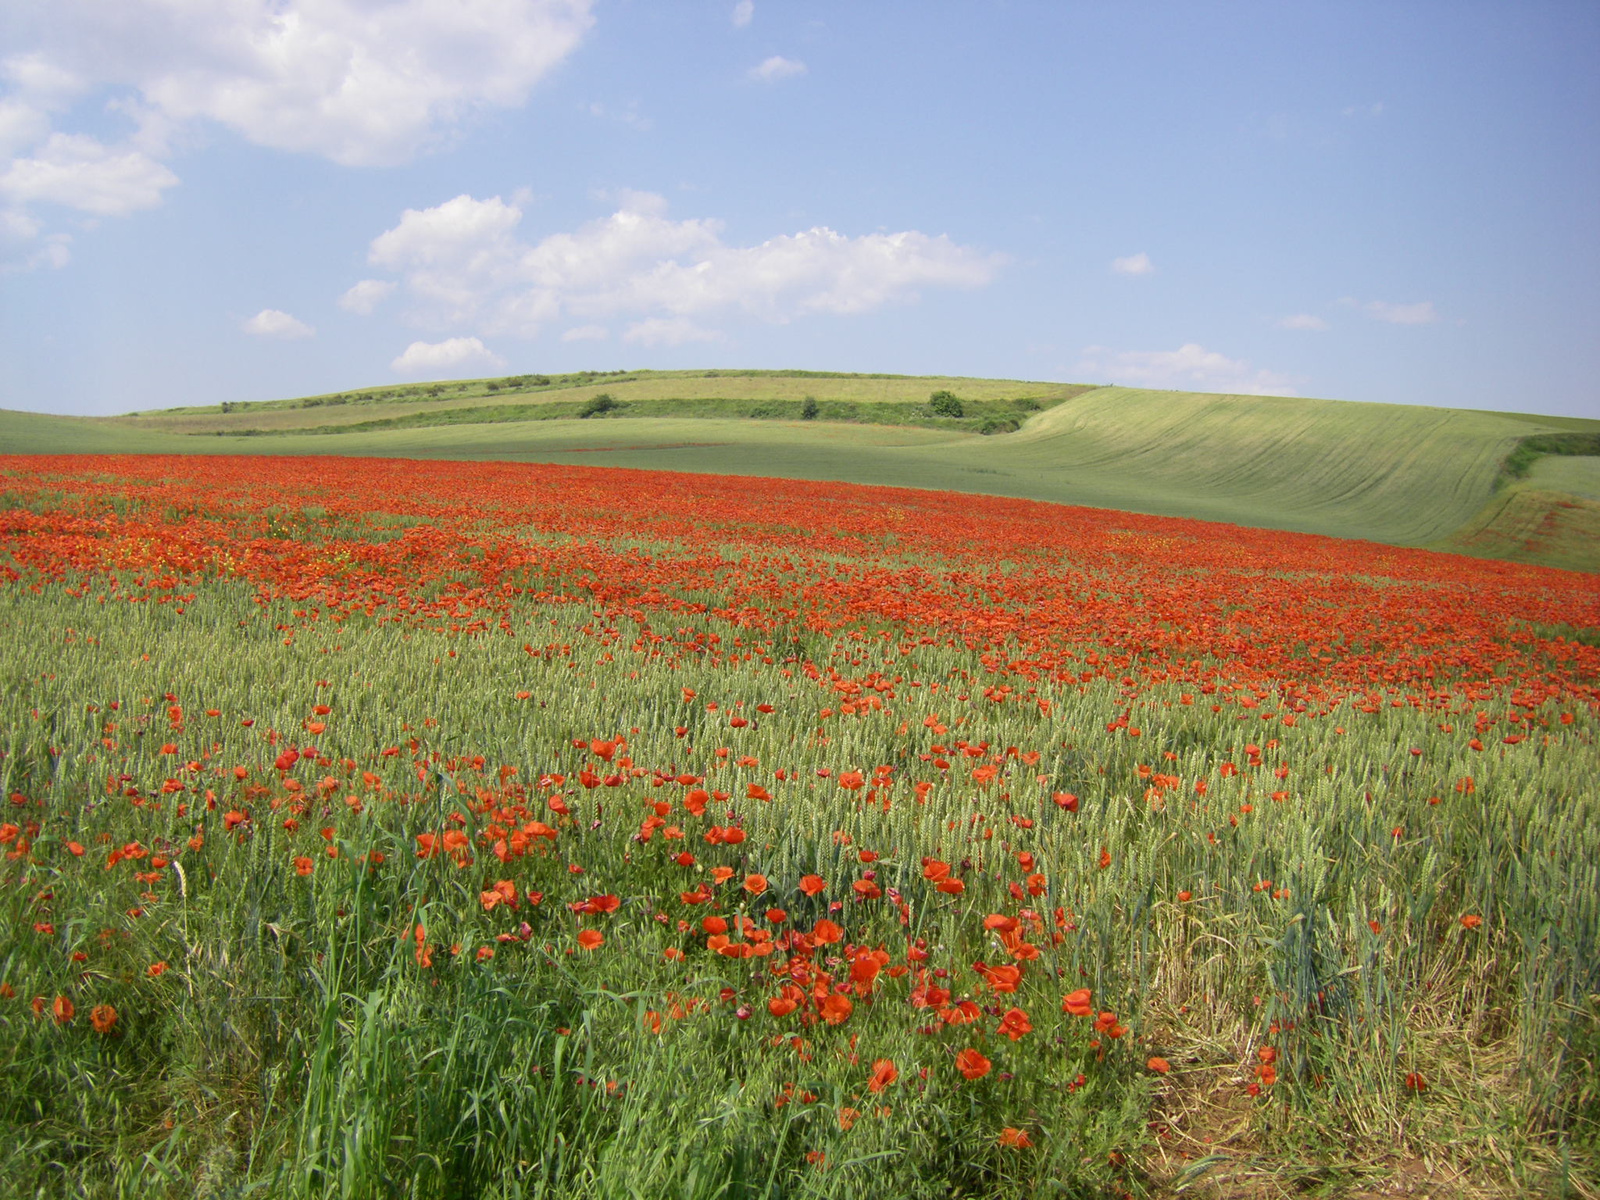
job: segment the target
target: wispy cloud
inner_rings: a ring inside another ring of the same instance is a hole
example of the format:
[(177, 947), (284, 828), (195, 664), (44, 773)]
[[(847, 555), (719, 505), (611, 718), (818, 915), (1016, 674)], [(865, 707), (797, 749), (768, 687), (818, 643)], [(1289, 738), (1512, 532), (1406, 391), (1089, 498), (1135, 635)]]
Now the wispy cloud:
[(1147, 253), (1140, 252), (1130, 256), (1116, 258), (1112, 260), (1111, 269), (1114, 273), (1131, 276), (1140, 276), (1154, 273), (1155, 268)]
[(254, 336), (287, 340), (309, 338), (315, 335), (314, 328), (284, 311), (273, 309), (264, 309), (241, 324), (243, 331)]
[(786, 58), (775, 54), (747, 72), (750, 78), (762, 82), (774, 82), (807, 74), (807, 67), (803, 62)]
[(754, 10), (753, 0), (738, 0), (731, 11), (731, 22), (735, 28), (744, 28), (749, 26), (753, 18)]
[(1297, 381), (1285, 374), (1255, 367), (1246, 360), (1232, 359), (1194, 343), (1188, 343), (1173, 351), (1115, 351), (1099, 346), (1086, 347), (1076, 369), (1081, 378), (1108, 379), (1122, 385), (1225, 393), (1293, 396), (1297, 394), (1292, 385)]
[(53, 133), (27, 157), (15, 158), (0, 171), (0, 196), (18, 205), (48, 201), (97, 216), (120, 216), (161, 204), (162, 192), (180, 181), (167, 167), (135, 148), (108, 146), (90, 135)]
[(391, 281), (367, 279), (358, 282), (342, 294), (338, 302), (341, 308), (360, 315), (368, 315), (395, 289), (395, 284)]
[[(1394, 304), (1388, 301), (1368, 301), (1357, 306), (1369, 317), (1394, 325), (1431, 325), (1438, 320), (1438, 310), (1434, 308), (1434, 301), (1417, 301), (1412, 304)], [(1354, 305), (1356, 301), (1345, 301)]]
[(1283, 317), (1274, 322), (1277, 328), (1288, 330), (1311, 331), (1325, 331), (1330, 327), (1325, 320), (1312, 314), (1301, 313)]

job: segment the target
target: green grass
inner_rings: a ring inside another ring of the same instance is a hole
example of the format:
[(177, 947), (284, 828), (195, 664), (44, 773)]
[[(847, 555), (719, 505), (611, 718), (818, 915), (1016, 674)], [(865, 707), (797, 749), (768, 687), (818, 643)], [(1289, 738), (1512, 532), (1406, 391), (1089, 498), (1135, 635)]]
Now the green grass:
[[(1511, 1193), (1540, 1194), (1589, 1160), (1564, 1166), (1550, 1125), (1592, 1126), (1596, 1012), (1569, 1011), (1573, 947), (1594, 934), (1594, 787), (1578, 743), (1594, 735), (1590, 716), (1530, 766), (1472, 754), (1411, 705), (1282, 732), (1285, 754), (1315, 767), (1284, 806), (1214, 773), (1240, 739), (1234, 713), (1172, 707), (1176, 688), (1146, 693), (1142, 743), (1103, 735), (1125, 702), (1113, 685), (1040, 689), (1056, 706), (937, 703), (972, 738), (1046, 751), (1038, 770), (1084, 796), (1082, 813), (1030, 836), (1053, 880), (1046, 906), (1065, 902), (1082, 928), (1016, 998), (1047, 1029), (1063, 987), (1048, 977), (1057, 965), (1135, 1026), (1128, 1045), (1097, 1061), (1082, 1024), (1048, 1047), (977, 1040), (1005, 1074), (964, 1086), (949, 1066), (967, 1031), (920, 1035), (904, 1024), (903, 983), (843, 1028), (796, 1030), (765, 1015), (761, 972), (692, 948), (688, 971), (660, 959), (680, 938), (652, 920), (653, 896), (676, 894), (683, 873), (630, 840), (644, 786), (623, 788), (605, 829), (565, 831), (562, 856), (468, 869), (414, 858), (415, 835), (464, 808), (506, 761), (524, 781), (577, 764), (570, 741), (627, 728), (635, 762), (691, 764), (673, 723), (690, 724), (703, 756), (727, 734), (677, 690), (782, 706), (735, 751), (800, 770), (884, 761), (913, 773), (933, 734), (897, 734), (904, 713), (867, 713), (816, 737), (818, 696), (775, 668), (653, 667), (635, 654), (603, 667), (589, 609), (517, 612), (518, 636), (470, 641), (356, 619), (283, 647), (273, 624), (296, 621), (288, 604), (254, 605), (248, 587), (205, 585), (184, 615), (13, 589), (0, 593), (0, 620), (55, 635), (3, 642), (9, 786), (48, 801), (35, 870), (6, 889), (4, 975), (20, 992), (0, 1010), (6, 1140), (0, 1164), (13, 1195), (105, 1197), (885, 1197), (1163, 1194), (1209, 1151), (1196, 1140), (1165, 1168), (1155, 1129), (1232, 1129), (1226, 1158), (1191, 1176), (1201, 1184), (1256, 1165), (1294, 1190), (1353, 1187), (1380, 1176), (1385, 1155), (1444, 1160)], [(886, 851), (879, 874), (914, 892), (920, 853), (974, 861), (967, 905), (919, 906), (916, 928), (945, 963), (994, 957), (976, 931), (983, 912), (1008, 910), (1009, 855), (966, 831), (974, 803), (958, 787), (886, 814), (778, 784), (778, 803), (743, 807), (757, 866), (783, 878), (782, 904), (814, 920), (792, 880), (813, 867), (840, 885), (860, 868), (831, 832)], [(105, 759), (159, 797), (166, 737), (203, 762), (188, 795), (219, 789), (205, 842), (143, 898), (127, 864), (104, 869), (105, 843), (182, 844), (197, 814), (102, 797), (106, 718), (120, 747)], [(298, 730), (317, 700), (334, 704), (324, 751), (338, 790), (309, 815), (272, 770), (260, 729)], [(1210, 822), (1251, 797), (1258, 808), (1212, 852), (1177, 802), (1163, 813), (1138, 800), (1136, 767), (1160, 747), (1178, 756), (1169, 770), (1211, 780)], [(606, 890), (624, 897), (599, 955), (574, 958), (566, 901)], [(938, 648), (869, 664), (921, 680), (982, 673), (976, 656)], [(481, 912), (477, 890), (507, 875), (548, 898), (503, 920)], [(1242, 1090), (1261, 1044), (1285, 1047), (1277, 1090), (1252, 1103)], [(845, 668), (860, 646), (807, 636), (790, 651)], [(27, 997), (79, 996), (70, 1028), (27, 1012)], [(875, 1057), (898, 1061), (903, 1080), (880, 1100), (861, 1087)], [(480, 965), (472, 953), (526, 916), (537, 932)], [(1428, 746), (1430, 769), (1415, 781), (1382, 766), (1406, 745)], [(91, 1001), (116, 1005), (122, 1036), (100, 1040), (85, 1028)], [(645, 1025), (686, 995), (706, 1006), (657, 1038)], [(849, 917), (891, 948), (905, 941), (891, 913)], [(1043, 1149), (1022, 1154), (995, 1145), (1001, 1126), (1022, 1124)], [(408, 933), (420, 921), (435, 944), (433, 970), (418, 970)], [(255, 812), (248, 839), (225, 837), (219, 819), (233, 806)], [(716, 994), (730, 985), (756, 1004), (748, 1028)], [(578, 656), (528, 657), (522, 637), (578, 647)], [(487, 754), (484, 770), (427, 767), (436, 750), (451, 759)], [(187, 701), (186, 733), (168, 731), (164, 693)], [(1462, 908), (1493, 913), (1494, 934), (1459, 927)], [(810, 1060), (766, 1043), (803, 1031)], [(315, 875), (298, 879), (288, 864), (295, 854), (317, 855)], [(771, 776), (725, 766), (714, 787)], [(1141, 1069), (1155, 1052), (1175, 1064), (1165, 1081)], [(1251, 890), (1265, 876), (1291, 891), (1282, 901)], [(355, 860), (376, 849), (388, 859), (375, 875)], [(1478, 792), (1457, 796), (1447, 781), (1470, 773)], [(1430, 1081), (1424, 1097), (1401, 1083), (1414, 1070)], [(866, 1114), (847, 1132), (836, 1115), (849, 1106)], [(249, 800), (233, 764), (266, 790)], [(397, 762), (377, 751), (421, 737)], [(69, 837), (90, 844), (84, 860), (66, 856)], [(323, 858), (325, 824), (342, 858)], [(782, 1105), (787, 1087), (819, 1098)], [(595, 797), (574, 798), (587, 824)]]
[[(1408, 1171), (1477, 1196), (1592, 1195), (1600, 1183), (1600, 833), (1594, 755), (1593, 604), (1538, 601), (1561, 576), (1530, 571), (1500, 633), (1509, 657), (1453, 668), (1336, 645), (1338, 564), (1320, 573), (1329, 644), (1273, 647), (1244, 635), (1280, 607), (1282, 562), (1167, 572), (1093, 539), (1046, 559), (1006, 521), (964, 527), (947, 563), (905, 554), (894, 510), (855, 496), (868, 522), (795, 504), (796, 529), (688, 500), (662, 506), (555, 478), (476, 506), (451, 489), (357, 509), (347, 480), (286, 477), (244, 497), (200, 472), (127, 484), (11, 462), (0, 518), (0, 1193), (101, 1198), (879, 1200), (1358, 1195)], [(993, 591), (1012, 570), (1036, 571), (1034, 591), (1141, 588), (1170, 599), (1169, 622), (1236, 600), (1239, 657), (1151, 644), (1157, 623), (1076, 638), (1053, 671), (987, 623), (1014, 613)], [(848, 988), (849, 955), (883, 948), (886, 968), (839, 1026), (768, 1008), (800, 963)], [(701, 923), (708, 914), (787, 934), (836, 918), (846, 940), (739, 959), (717, 953)], [(937, 591), (951, 577), (972, 591), (947, 625), (912, 604), (870, 604), (915, 577)], [(953, 1023), (911, 991), (932, 984), (981, 1006), (974, 1021)], [(758, 611), (748, 580), (782, 560), (795, 585)], [(1368, 667), (1354, 691), (1303, 673), (1338, 656)], [(532, 817), (554, 828), (502, 860), (495, 844)], [(993, 989), (975, 967), (1016, 954), (1017, 991)], [(1120, 1037), (1060, 1008), (1082, 985)], [(1461, 580), (1420, 581), (1398, 570), (1392, 586), (1472, 597)], [(994, 1070), (968, 1081), (954, 1067), (961, 1050), (980, 1049)], [(427, 854), (420, 839), (460, 829), (464, 854)], [(1018, 1042), (998, 1022), (1015, 1004), (1035, 1026)], [(1003, 943), (989, 915), (1016, 919), (1027, 948)], [(965, 884), (957, 896), (934, 890), (930, 858)], [(500, 880), (516, 884), (518, 909), (484, 901)], [(868, 1089), (878, 1060), (898, 1064), (892, 1085)], [(600, 894), (615, 910), (582, 916), (569, 906)], [(546, 496), (540, 540), (517, 531)], [(727, 867), (706, 903), (683, 896)], [(902, 449), (942, 435), (899, 428)], [(858, 900), (868, 869), (885, 894)]]
[[(1590, 539), (1584, 496), (1561, 485), (1571, 477), (1546, 466), (1554, 455), (1593, 454), (1600, 422), (1451, 409), (994, 380), (782, 372), (642, 372), (519, 378), (375, 389), (294, 400), (171, 410), (118, 418), (75, 419), (0, 412), (0, 452), (271, 453), (504, 459), (879, 483), (994, 494), (1457, 550), (1600, 571), (1600, 545)], [(962, 398), (966, 410), (959, 420), (929, 414), (928, 395), (947, 388)], [(617, 399), (617, 410), (580, 421), (581, 408), (603, 392)], [(818, 419), (799, 420), (807, 396), (818, 402)]]

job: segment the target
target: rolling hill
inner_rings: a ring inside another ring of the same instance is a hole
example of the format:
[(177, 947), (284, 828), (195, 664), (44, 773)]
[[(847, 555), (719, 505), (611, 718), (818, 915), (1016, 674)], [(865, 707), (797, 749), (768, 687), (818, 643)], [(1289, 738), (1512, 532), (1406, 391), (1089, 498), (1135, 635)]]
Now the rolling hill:
[[(1312, 399), (1204, 394), (1025, 381), (724, 370), (532, 376), (375, 388), (301, 399), (172, 409), (108, 418), (74, 418), (0, 411), (0, 453), (188, 453), (323, 454), (519, 460), (858, 482), (978, 492), (1358, 538), (1594, 571), (1600, 569), (1600, 420)], [(942, 391), (960, 402), (930, 406), (930, 396)]]

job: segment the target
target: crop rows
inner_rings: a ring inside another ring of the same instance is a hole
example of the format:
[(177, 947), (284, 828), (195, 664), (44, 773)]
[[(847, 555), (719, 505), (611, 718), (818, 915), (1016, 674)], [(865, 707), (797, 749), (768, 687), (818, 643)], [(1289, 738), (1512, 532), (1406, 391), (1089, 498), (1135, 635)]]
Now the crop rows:
[(0, 1026), (4, 1031), (0, 1173), (26, 1195), (562, 1196), (1141, 1195), (1271, 1170), (1287, 1187), (1333, 1186), (1423, 1160), (1486, 1188), (1593, 1194), (1600, 975), (1600, 831), (1595, 823), (1600, 601), (1581, 575), (1290, 534), (942, 493), (562, 468), (383, 460), (0, 458), (0, 777)]

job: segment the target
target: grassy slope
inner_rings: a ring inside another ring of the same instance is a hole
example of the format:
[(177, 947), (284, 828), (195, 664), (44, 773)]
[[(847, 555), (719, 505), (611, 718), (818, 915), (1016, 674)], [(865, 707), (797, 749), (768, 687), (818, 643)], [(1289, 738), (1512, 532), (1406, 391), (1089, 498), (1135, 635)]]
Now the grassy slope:
[[(216, 406), (95, 420), (0, 412), (0, 453), (129, 452), (328, 454), (500, 459), (861, 482), (997, 494), (1418, 545), (1600, 571), (1600, 505), (1591, 459), (1540, 459), (1527, 477), (1496, 489), (1500, 465), (1521, 438), (1549, 432), (1600, 432), (1600, 421), (1420, 407), (936, 377), (799, 376), (756, 372), (637, 372), (620, 378), (556, 379), (550, 387), (489, 390), (483, 380), (442, 385), (438, 398), (413, 387), (347, 394), (348, 403), (271, 402), (224, 414)], [(1016, 434), (991, 436), (911, 425), (756, 420), (709, 415), (760, 400), (887, 406), (897, 419), (915, 419), (931, 391), (944, 387), (972, 403), (1029, 399), (1043, 406)], [(328, 427), (397, 417), (427, 420), (479, 415), (492, 406), (571, 406), (603, 391), (647, 411), (681, 411), (692, 415), (501, 421), (330, 433)], [(228, 436), (247, 429), (280, 431), (268, 436)]]

